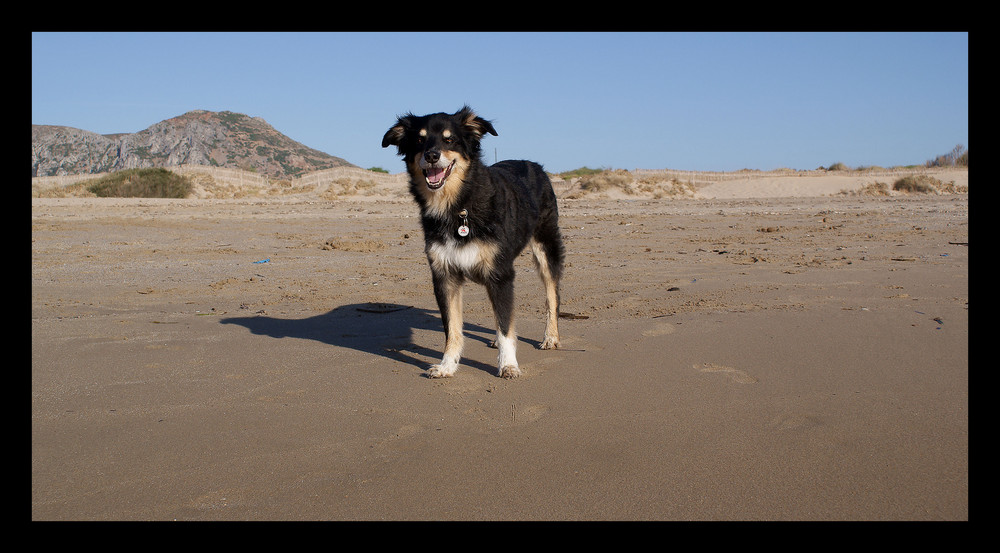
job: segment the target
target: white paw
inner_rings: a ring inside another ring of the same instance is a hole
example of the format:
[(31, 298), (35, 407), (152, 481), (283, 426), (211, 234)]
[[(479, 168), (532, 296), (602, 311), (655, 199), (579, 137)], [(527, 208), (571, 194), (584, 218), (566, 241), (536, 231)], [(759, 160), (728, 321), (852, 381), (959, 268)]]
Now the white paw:
[(516, 378), (521, 376), (522, 372), (517, 365), (509, 365), (500, 368), (499, 376), (502, 378), (509, 379)]
[(443, 361), (442, 363), (432, 366), (428, 371), (428, 376), (431, 378), (445, 378), (453, 376), (456, 373), (458, 366), (457, 362), (447, 362)]
[(542, 342), (539, 347), (542, 349), (558, 349), (560, 344), (558, 337), (545, 336)]

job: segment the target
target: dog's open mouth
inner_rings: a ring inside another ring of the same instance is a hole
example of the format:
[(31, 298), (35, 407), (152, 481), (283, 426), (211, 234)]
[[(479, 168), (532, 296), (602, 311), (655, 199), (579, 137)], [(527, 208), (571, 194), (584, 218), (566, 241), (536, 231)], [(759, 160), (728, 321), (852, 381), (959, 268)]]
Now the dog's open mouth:
[(451, 164), (446, 167), (441, 168), (437, 167), (430, 167), (423, 170), (427, 185), (430, 189), (435, 190), (443, 186), (446, 180), (450, 175), (455, 164), (454, 160)]

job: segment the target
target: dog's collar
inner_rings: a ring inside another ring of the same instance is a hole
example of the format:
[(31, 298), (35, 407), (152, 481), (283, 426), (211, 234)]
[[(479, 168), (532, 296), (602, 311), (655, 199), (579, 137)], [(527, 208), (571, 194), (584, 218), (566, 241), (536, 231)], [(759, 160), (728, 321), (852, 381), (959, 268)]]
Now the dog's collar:
[(468, 210), (463, 208), (458, 212), (458, 216), (462, 219), (462, 224), (457, 230), (458, 235), (461, 237), (467, 237), (470, 233), (470, 229), (468, 225)]

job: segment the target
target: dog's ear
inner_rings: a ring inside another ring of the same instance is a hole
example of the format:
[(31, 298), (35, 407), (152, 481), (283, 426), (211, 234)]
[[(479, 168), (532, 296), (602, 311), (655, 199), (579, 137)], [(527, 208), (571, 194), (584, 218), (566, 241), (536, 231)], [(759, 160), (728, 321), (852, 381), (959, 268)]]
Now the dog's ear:
[(405, 134), (405, 127), (400, 123), (398, 123), (388, 130), (385, 134), (382, 140), (382, 147), (385, 148), (391, 145), (399, 146)]
[(407, 131), (410, 127), (411, 114), (407, 114), (398, 118), (397, 123), (386, 132), (382, 141), (382, 147), (385, 148), (391, 145), (400, 146)]
[(475, 134), (480, 138), (487, 133), (498, 136), (498, 134), (492, 125), (490, 121), (484, 119), (476, 115), (470, 107), (466, 105), (454, 115), (459, 119), (467, 130)]

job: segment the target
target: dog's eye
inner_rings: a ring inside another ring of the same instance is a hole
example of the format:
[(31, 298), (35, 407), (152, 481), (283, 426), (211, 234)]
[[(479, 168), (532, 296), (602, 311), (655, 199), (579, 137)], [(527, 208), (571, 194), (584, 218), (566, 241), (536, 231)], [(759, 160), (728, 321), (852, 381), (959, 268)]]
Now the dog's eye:
[(454, 142), (454, 137), (450, 136), (446, 136), (448, 137), (444, 137), (443, 140), (445, 143), (450, 144)]

